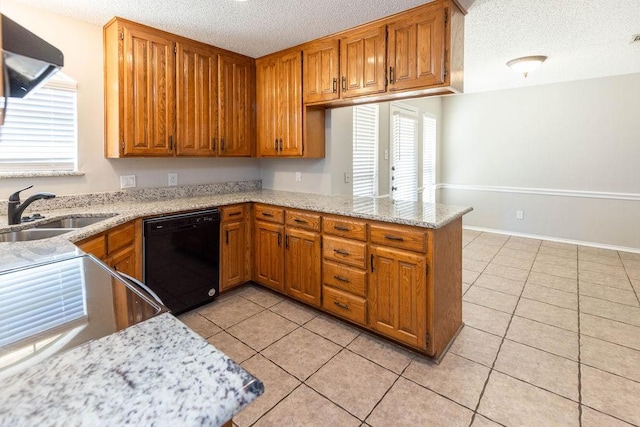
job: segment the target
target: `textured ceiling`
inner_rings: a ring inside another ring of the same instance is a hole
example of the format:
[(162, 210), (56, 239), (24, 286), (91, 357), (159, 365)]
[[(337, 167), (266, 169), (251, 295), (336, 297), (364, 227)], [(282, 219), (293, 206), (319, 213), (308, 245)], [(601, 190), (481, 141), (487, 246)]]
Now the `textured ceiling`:
[[(630, 44), (632, 34), (640, 34), (640, 0), (461, 0), (469, 12), (465, 18), (465, 92), (475, 92), (640, 72), (640, 43)], [(241, 2), (229, 0), (60, 0), (13, 0), (17, 2), (101, 25), (116, 15), (250, 56), (257, 57), (429, 2), (424, 0), (252, 0)], [(511, 58), (542, 53), (550, 58), (526, 79), (510, 70), (505, 64)]]

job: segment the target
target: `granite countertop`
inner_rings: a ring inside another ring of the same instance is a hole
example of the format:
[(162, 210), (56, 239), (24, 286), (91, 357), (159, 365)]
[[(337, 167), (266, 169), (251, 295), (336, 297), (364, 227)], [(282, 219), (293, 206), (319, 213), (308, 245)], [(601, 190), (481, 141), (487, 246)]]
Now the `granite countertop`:
[(230, 419), (263, 392), (263, 384), (171, 315), (165, 313), (106, 337), (90, 342), (44, 361), (0, 382), (2, 397), (0, 401), (0, 425), (96, 426), (101, 425), (145, 425), (218, 426)]
[[(37, 202), (27, 211), (43, 213), (46, 218), (37, 222), (45, 222), (72, 216), (95, 216), (114, 215), (102, 221), (52, 238), (27, 242), (0, 243), (0, 271), (21, 267), (38, 262), (78, 255), (79, 250), (73, 243), (137, 218), (247, 202), (256, 202), (285, 207), (387, 222), (429, 228), (441, 228), (471, 211), (471, 207), (401, 201), (395, 202), (385, 199), (332, 195), (324, 195), (267, 190), (242, 191), (243, 186), (231, 186), (234, 191), (222, 194), (193, 195), (188, 192), (178, 193), (179, 197), (163, 189), (150, 189), (140, 195), (139, 201), (134, 197), (122, 197), (123, 192), (103, 193), (96, 195), (69, 196)], [(4, 215), (0, 220), (0, 233), (34, 227), (34, 223), (8, 226)]]

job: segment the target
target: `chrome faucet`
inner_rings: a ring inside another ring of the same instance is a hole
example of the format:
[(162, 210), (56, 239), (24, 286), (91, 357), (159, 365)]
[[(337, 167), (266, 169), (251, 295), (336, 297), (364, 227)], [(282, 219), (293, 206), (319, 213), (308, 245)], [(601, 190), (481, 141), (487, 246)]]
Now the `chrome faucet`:
[(28, 206), (35, 201), (41, 199), (50, 199), (56, 197), (55, 194), (46, 192), (34, 194), (28, 198), (21, 204), (19, 193), (33, 187), (33, 185), (25, 188), (14, 193), (9, 197), (8, 206), (8, 225), (19, 224), (23, 221), (21, 215)]

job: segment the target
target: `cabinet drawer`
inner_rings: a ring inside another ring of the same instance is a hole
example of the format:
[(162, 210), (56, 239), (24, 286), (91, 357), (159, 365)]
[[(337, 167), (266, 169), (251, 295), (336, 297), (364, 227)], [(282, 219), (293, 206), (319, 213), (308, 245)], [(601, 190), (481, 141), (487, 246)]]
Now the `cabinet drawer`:
[(275, 223), (284, 224), (284, 210), (281, 208), (273, 207), (259, 204), (255, 204), (255, 218), (259, 220), (271, 222)]
[(78, 243), (78, 246), (85, 252), (91, 254), (104, 261), (106, 257), (105, 235), (101, 235), (97, 237), (93, 237)]
[(329, 287), (323, 286), (322, 308), (339, 316), (362, 324), (366, 324), (366, 300), (348, 293)]
[(325, 260), (323, 263), (323, 284), (360, 296), (365, 297), (366, 295), (366, 271)]
[(366, 222), (342, 217), (329, 217), (323, 217), (323, 227), (325, 234), (329, 234), (333, 235), (362, 241), (366, 241)]
[(286, 210), (286, 216), (285, 221), (287, 226), (306, 229), (314, 231), (320, 231), (321, 218), (319, 214), (309, 213), (308, 212), (292, 211)]
[(427, 231), (423, 229), (411, 227), (394, 226), (390, 226), (378, 224), (370, 224), (370, 230), (371, 242), (377, 244), (425, 253), (427, 252)]
[(345, 264), (364, 269), (366, 265), (366, 243), (360, 242), (328, 236), (323, 236), (323, 257), (326, 259), (333, 260)]
[(245, 210), (243, 205), (239, 205), (237, 206), (233, 206), (223, 207), (222, 210), (221, 221), (224, 222), (240, 220), (244, 219), (244, 212)]
[(128, 246), (134, 245), (135, 235), (135, 228), (134, 223), (130, 223), (119, 227), (107, 233), (107, 253), (110, 255), (122, 248)]

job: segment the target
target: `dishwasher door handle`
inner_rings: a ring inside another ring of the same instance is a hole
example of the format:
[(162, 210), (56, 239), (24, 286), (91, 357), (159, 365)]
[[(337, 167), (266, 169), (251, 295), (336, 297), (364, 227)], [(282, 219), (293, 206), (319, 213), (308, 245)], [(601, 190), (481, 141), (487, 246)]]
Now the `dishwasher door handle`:
[(146, 292), (157, 302), (164, 306), (165, 305), (156, 293), (151, 290), (147, 285), (129, 275), (119, 271), (116, 271), (117, 274), (126, 280), (140, 287)]

